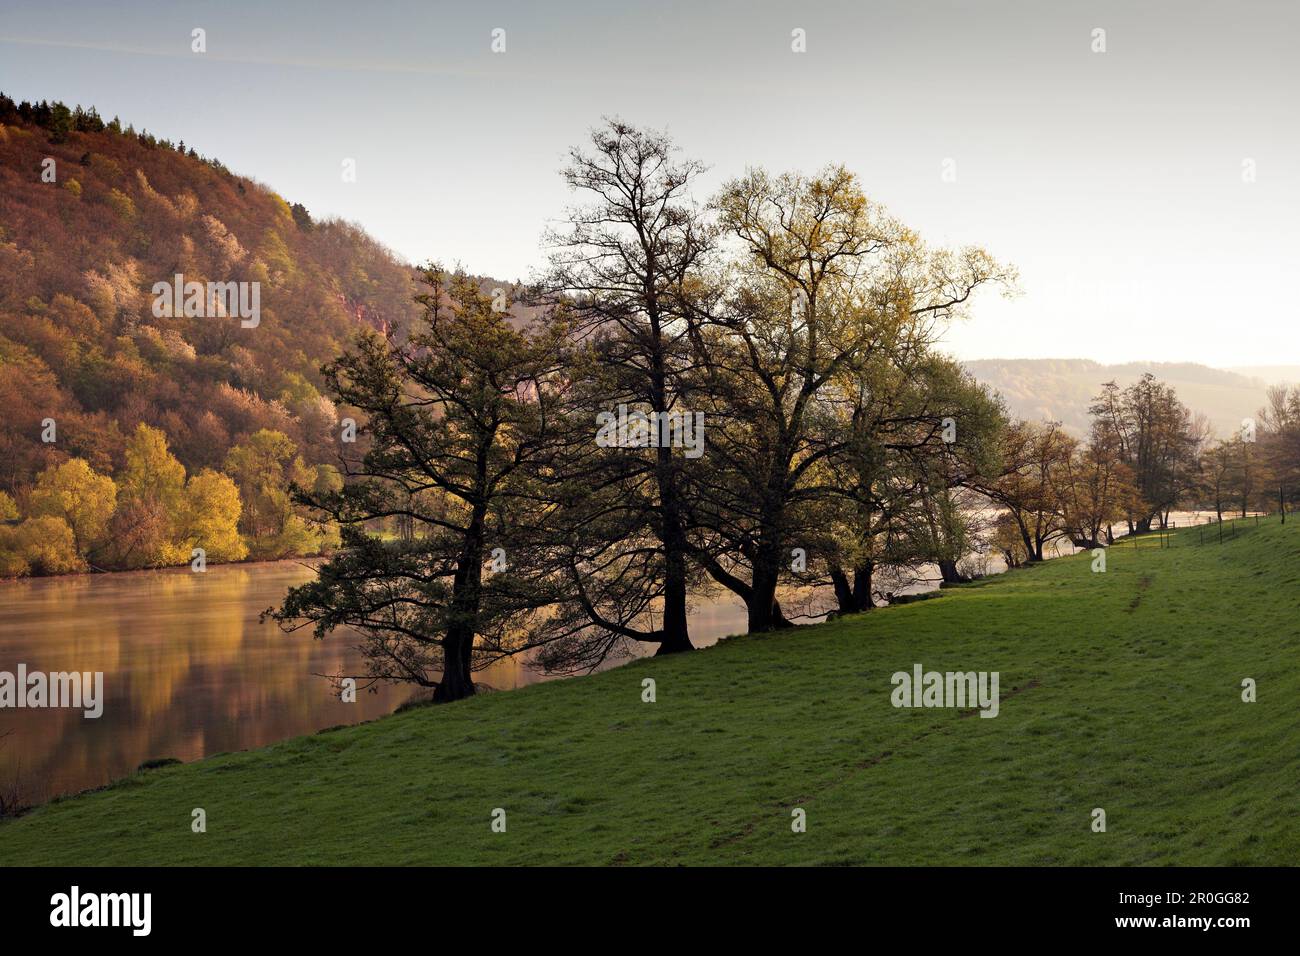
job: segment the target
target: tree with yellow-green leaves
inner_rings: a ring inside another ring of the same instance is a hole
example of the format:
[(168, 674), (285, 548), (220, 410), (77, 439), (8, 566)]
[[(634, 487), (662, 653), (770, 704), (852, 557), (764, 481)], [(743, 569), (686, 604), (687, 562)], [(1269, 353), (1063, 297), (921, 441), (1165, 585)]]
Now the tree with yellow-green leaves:
[(20, 514), (16, 504), (11, 496), (0, 490), (0, 577), (19, 576), (28, 573), (30, 567), (18, 548), (18, 522)]
[(83, 558), (103, 544), (116, 506), (118, 490), (112, 478), (95, 472), (87, 462), (79, 458), (73, 458), (42, 472), (30, 494), (29, 511), (32, 517), (52, 516), (62, 518), (71, 530), (76, 553)]
[(245, 538), (249, 554), (258, 559), (278, 558), (296, 554), (317, 553), (337, 539), (337, 533), (311, 523), (296, 511), (291, 496), (291, 486), (312, 490), (323, 477), (318, 469), (304, 463), (292, 439), (277, 430), (260, 429), (229, 451), (222, 469), (237, 485), (242, 503), (239, 527)]
[(77, 551), (72, 530), (62, 517), (46, 515), (29, 518), (15, 526), (0, 526), (0, 576), (21, 576), (33, 573), (53, 575), (86, 571), (86, 564)]
[(148, 498), (160, 500), (170, 508), (174, 508), (180, 500), (185, 480), (185, 468), (169, 451), (166, 434), (160, 430), (141, 423), (128, 441), (125, 451), (126, 467), (120, 480), (120, 491), (124, 498)]
[[(694, 473), (698, 494), (692, 521), (703, 530), (694, 556), (715, 581), (745, 601), (750, 634), (790, 626), (776, 596), (793, 548), (820, 535), (828, 497), (861, 507), (856, 531), (871, 538), (899, 501), (875, 502), (871, 485), (883, 483), (884, 450), (932, 459), (941, 458), (943, 420), (959, 411), (963, 401), (940, 400), (939, 391), (960, 391), (934, 368), (934, 381), (904, 409), (896, 402), (878, 409), (878, 378), (897, 378), (882, 393), (897, 396), (902, 381), (915, 381), (940, 328), (963, 315), (977, 288), (1012, 285), (1016, 273), (979, 248), (933, 249), (866, 195), (856, 177), (842, 166), (831, 166), (814, 175), (773, 175), (757, 169), (727, 184), (714, 202), (720, 227), (738, 253), (730, 265), (730, 281), (708, 311), (697, 309), (692, 400), (710, 422), (707, 453)], [(860, 598), (869, 597), (867, 557), (859, 551)], [(825, 478), (838, 467), (844, 480), (831, 490)], [(897, 494), (899, 477), (885, 483)], [(960, 389), (973, 401), (978, 390)]]
[(239, 489), (230, 477), (210, 469), (204, 469), (188, 480), (177, 525), (178, 541), (186, 548), (203, 548), (207, 561), (220, 562), (243, 560), (248, 554), (248, 548), (239, 532), (238, 525), (242, 510)]
[(178, 521), (184, 511), (185, 467), (169, 452), (166, 436), (162, 431), (141, 423), (126, 443), (126, 466), (118, 481), (118, 507), (110, 526), (110, 557), (114, 567), (127, 568), (157, 567), (188, 561), (191, 552), (178, 538)]

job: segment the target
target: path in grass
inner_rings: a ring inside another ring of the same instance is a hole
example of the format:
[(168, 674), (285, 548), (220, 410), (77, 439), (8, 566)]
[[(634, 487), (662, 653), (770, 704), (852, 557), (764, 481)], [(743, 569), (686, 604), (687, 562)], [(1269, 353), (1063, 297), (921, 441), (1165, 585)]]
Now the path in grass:
[[(59, 801), (0, 826), (0, 864), (718, 864), (1294, 864), (1300, 855), (1296, 807), (1300, 770), (1300, 523), (1271, 520), (1224, 543), (1197, 547), (1189, 530), (1162, 551), (1154, 538), (1111, 550), (1106, 574), (1092, 574), (1090, 555), (1063, 558), (920, 601), (790, 633), (733, 639), (692, 655), (639, 661), (601, 675), (523, 688), (136, 776), (108, 789)], [(894, 709), (889, 676), (917, 663), (929, 670), (1000, 671), (1002, 712), (992, 720), (945, 709)], [(1258, 681), (1258, 703), (1241, 702), (1241, 680)], [(207, 833), (191, 833), (191, 810), (206, 810)], [(794, 806), (807, 812), (807, 833), (790, 831)], [(1106, 810), (1107, 833), (1091, 832), (1092, 810)], [(641, 703), (644, 678), (656, 680), (657, 703)], [(493, 809), (506, 810), (506, 833), (489, 829)]]

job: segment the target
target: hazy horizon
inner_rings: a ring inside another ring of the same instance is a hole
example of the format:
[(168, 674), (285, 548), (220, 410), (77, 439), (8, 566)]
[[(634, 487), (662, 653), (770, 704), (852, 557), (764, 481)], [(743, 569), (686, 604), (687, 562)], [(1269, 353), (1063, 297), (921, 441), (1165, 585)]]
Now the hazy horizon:
[[(1048, 9), (1029, 3), (846, 4), (702, 3), (612, 9), (588, 3), (551, 11), (515, 3), (371, 6), (360, 16), (343, 4), (139, 3), (124, 7), (69, 2), (55, 19), (46, 4), (9, 0), (0, 34), (0, 89), (14, 98), (78, 103), (197, 149), (321, 216), (352, 219), (410, 263), (435, 258), (502, 279), (525, 278), (545, 261), (539, 236), (571, 201), (557, 170), (604, 114), (671, 132), (684, 154), (710, 164), (699, 198), (751, 165), (808, 171), (841, 162), (860, 175), (866, 192), (935, 245), (977, 244), (1020, 270), (1022, 294), (1010, 301), (986, 294), (943, 344), (960, 359), (1088, 357), (1097, 361), (1190, 361), (1214, 367), (1300, 365), (1286, 278), (1300, 248), (1291, 214), (1297, 199), (1294, 60), (1287, 49), (1297, 11), (1277, 3), (1242, 3), (1228, 16), (1204, 3), (1090, 4), (1086, 10)], [(190, 50), (192, 29), (206, 30), (206, 53)], [(356, 182), (341, 181), (342, 159), (356, 160)], [(806, 31), (806, 53), (791, 51), (794, 29)], [(496, 28), (505, 29), (505, 53), (490, 50)], [(1106, 52), (1093, 52), (1097, 28), (1105, 30)]]

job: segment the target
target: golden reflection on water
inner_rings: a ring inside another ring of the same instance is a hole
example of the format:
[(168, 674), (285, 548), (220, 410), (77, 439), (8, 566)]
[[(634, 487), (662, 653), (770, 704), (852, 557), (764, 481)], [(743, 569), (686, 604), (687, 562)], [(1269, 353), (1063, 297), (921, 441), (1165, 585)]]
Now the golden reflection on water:
[(318, 642), (307, 632), (284, 634), (272, 623), (257, 620), (261, 610), (278, 603), (288, 588), (311, 577), (311, 568), (290, 561), (271, 564), (218, 566), (198, 575), (187, 569), (25, 580), (0, 584), (0, 670), (15, 672), (21, 662), (31, 671), (104, 672), (104, 710), (99, 719), (86, 719), (79, 709), (5, 709), (0, 712), (0, 733), (12, 731), (0, 745), (0, 786), (18, 777), (28, 799), (40, 800), (104, 783), (128, 773), (148, 758), (169, 757), (190, 760), (214, 753), (252, 748), (333, 725), (362, 721), (387, 713), (410, 694), (409, 688), (381, 688), (377, 694), (361, 693), (353, 705), (337, 700), (327, 679), (311, 675), (357, 671), (358, 656), (344, 633)]
[[(409, 687), (381, 687), (349, 704), (339, 700), (322, 674), (360, 673), (360, 657), (349, 634), (340, 630), (323, 640), (313, 640), (309, 629), (286, 635), (272, 622), (259, 622), (259, 612), (280, 602), (288, 588), (308, 580), (314, 572), (306, 563), (288, 562), (215, 566), (200, 574), (185, 569), (32, 579), (0, 583), (0, 669), (14, 674), (20, 662), (30, 671), (104, 672), (103, 715), (89, 720), (78, 709), (0, 709), (0, 734), (11, 731), (0, 743), (0, 787), (17, 780), (31, 802), (100, 785), (128, 774), (149, 758), (173, 757), (186, 761), (217, 753), (249, 749), (335, 725), (368, 720), (391, 712), (413, 692)], [(743, 607), (726, 601), (708, 604), (692, 616), (693, 638), (701, 645), (744, 628)], [(476, 681), (501, 691), (542, 679), (524, 660), (500, 661), (476, 675)]]

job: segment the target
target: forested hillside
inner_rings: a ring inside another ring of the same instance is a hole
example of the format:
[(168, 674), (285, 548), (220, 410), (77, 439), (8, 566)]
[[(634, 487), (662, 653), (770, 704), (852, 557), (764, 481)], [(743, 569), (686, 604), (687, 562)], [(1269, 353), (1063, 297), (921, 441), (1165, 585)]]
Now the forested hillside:
[[(112, 538), (151, 524), (165, 541), (146, 542), (131, 555), (102, 555), (98, 565), (149, 566), (189, 557), (179, 525), (205, 517), (202, 509), (185, 517), (184, 482), (208, 471), (232, 479), (242, 499), (238, 523), (252, 554), (294, 553), (302, 542), (281, 538), (291, 513), (284, 490), (289, 480), (330, 481), (341, 411), (321, 392), (319, 368), (364, 327), (401, 328), (415, 312), (410, 268), (351, 223), (313, 221), (307, 210), (185, 147), (63, 104), (18, 104), (0, 95), (0, 407), (0, 529), (13, 536), (20, 517), (47, 520), (27, 535), (47, 553), (60, 534), (48, 521), (64, 520), (75, 537), (107, 535), (107, 522), (127, 503), (125, 487), (105, 506), (103, 477), (121, 479), (132, 471), (130, 444), (136, 443), (136, 471), (174, 459), (184, 471), (170, 473), (183, 485), (150, 495), (136, 488), (135, 518)], [(152, 287), (179, 274), (187, 281), (259, 283), (261, 316), (252, 328), (233, 317), (156, 317)], [(78, 540), (79, 555), (18, 554), (0, 574), (74, 569), (88, 557), (86, 542)], [(227, 487), (208, 477), (208, 498), (221, 499)], [(159, 459), (147, 467), (140, 454)]]

